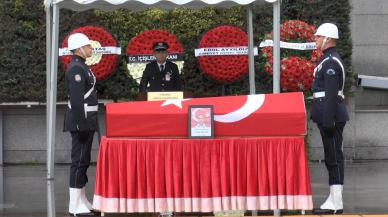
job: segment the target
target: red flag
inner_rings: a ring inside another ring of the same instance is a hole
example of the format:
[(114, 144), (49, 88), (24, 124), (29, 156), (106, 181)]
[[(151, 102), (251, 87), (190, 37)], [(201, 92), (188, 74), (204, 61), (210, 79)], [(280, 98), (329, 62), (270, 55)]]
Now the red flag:
[(246, 136), (280, 136), (303, 135), (306, 133), (306, 116), (303, 93), (299, 92), (292, 93), (270, 94), (218, 97), (185, 99), (181, 100), (151, 101), (116, 103), (108, 104), (106, 108), (106, 132), (108, 137), (188, 137), (188, 109), (189, 105), (213, 105), (214, 109), (214, 133), (215, 137), (220, 137), (229, 136), (233, 137)]

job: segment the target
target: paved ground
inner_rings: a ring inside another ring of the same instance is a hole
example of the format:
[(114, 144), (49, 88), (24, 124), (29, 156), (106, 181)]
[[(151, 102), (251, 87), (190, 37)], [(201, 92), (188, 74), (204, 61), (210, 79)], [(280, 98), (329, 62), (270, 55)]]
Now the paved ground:
[[(55, 203), (56, 216), (66, 216), (68, 201), (68, 165), (55, 165), (55, 180), (48, 183), (45, 179), (46, 174), (45, 165), (7, 165), (0, 168), (0, 216), (14, 217), (47, 216), (48, 194), (52, 193), (54, 199), (49, 201)], [(345, 174), (344, 201), (344, 206), (345, 214), (388, 214), (388, 161), (366, 161), (362, 162), (347, 162)], [(327, 175), (323, 163), (314, 162), (310, 164), (310, 170), (314, 205), (319, 206), (327, 195), (328, 190), (327, 181)], [(89, 176), (90, 180), (94, 180), (95, 167), (89, 168)], [(87, 192), (89, 198), (92, 199), (93, 187), (93, 182), (91, 182)], [(271, 215), (271, 213), (265, 212), (258, 214), (267, 215)], [(282, 214), (293, 214), (288, 212), (282, 212)], [(150, 215), (140, 215), (145, 217)]]

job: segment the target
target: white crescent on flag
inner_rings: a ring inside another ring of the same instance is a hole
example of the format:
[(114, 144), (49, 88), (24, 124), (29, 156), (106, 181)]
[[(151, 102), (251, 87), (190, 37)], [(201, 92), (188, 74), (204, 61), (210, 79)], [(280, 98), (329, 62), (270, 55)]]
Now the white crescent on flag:
[(248, 94), (246, 103), (243, 106), (236, 110), (226, 114), (222, 115), (214, 115), (214, 120), (218, 122), (225, 123), (230, 123), (239, 121), (247, 117), (253, 113), (260, 108), (263, 104), (265, 99), (265, 95), (264, 94), (260, 94), (258, 95), (249, 95)]

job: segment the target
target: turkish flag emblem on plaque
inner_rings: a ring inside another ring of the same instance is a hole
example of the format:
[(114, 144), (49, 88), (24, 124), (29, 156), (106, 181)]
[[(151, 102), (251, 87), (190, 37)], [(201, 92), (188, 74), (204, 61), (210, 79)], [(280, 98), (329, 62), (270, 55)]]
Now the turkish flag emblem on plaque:
[(236, 96), (197, 98), (178, 100), (129, 102), (121, 103), (111, 103), (106, 106), (106, 131), (107, 137), (188, 137), (188, 109), (189, 105), (213, 105), (214, 111), (214, 137), (221, 137), (271, 136), (285, 136), (306, 135), (306, 114), (303, 93), (299, 92), (292, 93), (266, 94)]

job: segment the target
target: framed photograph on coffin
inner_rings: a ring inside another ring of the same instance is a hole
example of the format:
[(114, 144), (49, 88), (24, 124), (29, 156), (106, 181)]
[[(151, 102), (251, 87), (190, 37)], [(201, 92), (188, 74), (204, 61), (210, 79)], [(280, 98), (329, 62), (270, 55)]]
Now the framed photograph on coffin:
[(213, 105), (190, 105), (188, 109), (188, 130), (189, 138), (213, 138), (214, 136), (214, 120)]

